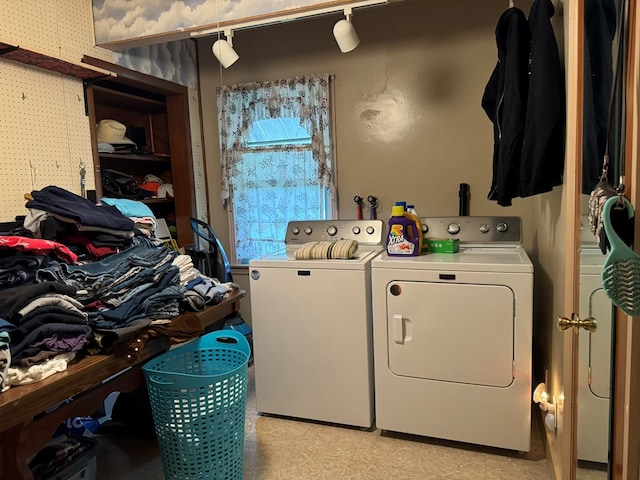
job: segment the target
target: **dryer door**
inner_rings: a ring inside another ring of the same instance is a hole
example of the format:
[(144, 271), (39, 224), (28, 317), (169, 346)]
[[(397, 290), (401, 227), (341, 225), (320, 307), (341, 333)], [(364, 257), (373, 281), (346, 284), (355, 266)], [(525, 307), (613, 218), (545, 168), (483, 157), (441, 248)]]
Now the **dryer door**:
[(591, 379), (590, 388), (594, 395), (603, 398), (609, 398), (611, 382), (610, 380), (611, 364), (610, 354), (611, 348), (611, 317), (612, 305), (610, 300), (601, 287), (593, 291), (589, 297), (590, 305), (590, 317), (598, 320), (598, 329), (596, 334), (588, 333), (589, 345), (589, 364), (591, 371)]
[(514, 342), (515, 300), (513, 291), (505, 285), (464, 284), (425, 282), (395, 281), (387, 285), (388, 359), (390, 370), (397, 375), (441, 381), (501, 387), (507, 387), (512, 383), (514, 363)]

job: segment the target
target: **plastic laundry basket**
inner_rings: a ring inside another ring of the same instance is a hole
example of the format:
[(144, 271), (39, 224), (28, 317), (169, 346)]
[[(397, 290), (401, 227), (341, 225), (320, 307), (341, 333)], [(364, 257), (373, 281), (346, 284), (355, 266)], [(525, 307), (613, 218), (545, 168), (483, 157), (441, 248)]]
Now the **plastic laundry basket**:
[(229, 330), (211, 332), (183, 346), (160, 355), (143, 366), (149, 394), (155, 429), (157, 435), (164, 472), (167, 479), (212, 480), (241, 480), (243, 467), (244, 432), (247, 382), (247, 365), (250, 354), (249, 344), (242, 334)]

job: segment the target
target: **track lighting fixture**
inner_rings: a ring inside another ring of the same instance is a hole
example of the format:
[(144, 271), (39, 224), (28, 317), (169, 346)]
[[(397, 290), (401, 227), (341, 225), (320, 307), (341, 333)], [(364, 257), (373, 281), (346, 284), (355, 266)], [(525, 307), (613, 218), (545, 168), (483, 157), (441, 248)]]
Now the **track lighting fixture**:
[(351, 24), (352, 9), (348, 7), (344, 11), (346, 19), (339, 20), (334, 26), (333, 30), (333, 34), (340, 49), (344, 53), (352, 51), (359, 45), (360, 41), (357, 33), (352, 23)]
[(230, 30), (225, 30), (224, 33), (226, 39), (219, 38), (212, 46), (212, 52), (224, 68), (228, 68), (238, 60), (239, 56), (233, 48), (232, 43), (233, 32)]

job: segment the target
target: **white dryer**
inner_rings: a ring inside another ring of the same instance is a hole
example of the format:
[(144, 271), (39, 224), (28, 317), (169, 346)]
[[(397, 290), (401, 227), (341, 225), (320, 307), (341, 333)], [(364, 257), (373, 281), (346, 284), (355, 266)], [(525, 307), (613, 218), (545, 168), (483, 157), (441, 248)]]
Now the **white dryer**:
[(415, 257), (391, 257), (384, 253), (372, 261), (376, 414), (376, 424), (380, 429), (522, 451), (530, 451), (533, 265), (521, 245), (521, 220), (517, 217), (439, 217), (420, 219), (428, 230), (424, 238), (459, 238), (459, 253), (430, 253)]
[[(256, 393), (258, 412), (367, 428), (372, 427), (374, 415), (371, 286), (371, 260), (384, 250), (384, 223), (380, 220), (333, 220), (329, 221), (289, 221), (285, 241), (286, 251), (249, 262)], [(351, 259), (296, 260), (293, 253), (306, 242), (335, 239), (358, 240), (358, 249)]]
[[(582, 329), (579, 334), (578, 401), (578, 459), (592, 462), (607, 463), (608, 459), (611, 374), (612, 328), (613, 306), (603, 289), (601, 275), (605, 256), (597, 245), (591, 232), (583, 228), (583, 242), (581, 242), (580, 263), (580, 306), (579, 315), (581, 319), (594, 318), (597, 322), (597, 331), (592, 333)], [(588, 224), (583, 220), (583, 226)]]

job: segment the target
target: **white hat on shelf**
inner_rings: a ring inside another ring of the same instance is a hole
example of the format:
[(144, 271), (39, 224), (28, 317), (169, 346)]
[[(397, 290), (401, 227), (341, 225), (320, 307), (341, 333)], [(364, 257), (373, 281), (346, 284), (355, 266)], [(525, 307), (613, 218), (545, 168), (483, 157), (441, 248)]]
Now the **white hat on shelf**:
[(97, 139), (98, 143), (105, 143), (113, 145), (137, 145), (132, 141), (125, 136), (126, 130), (126, 126), (121, 123), (111, 119), (103, 119), (98, 123), (97, 130)]

